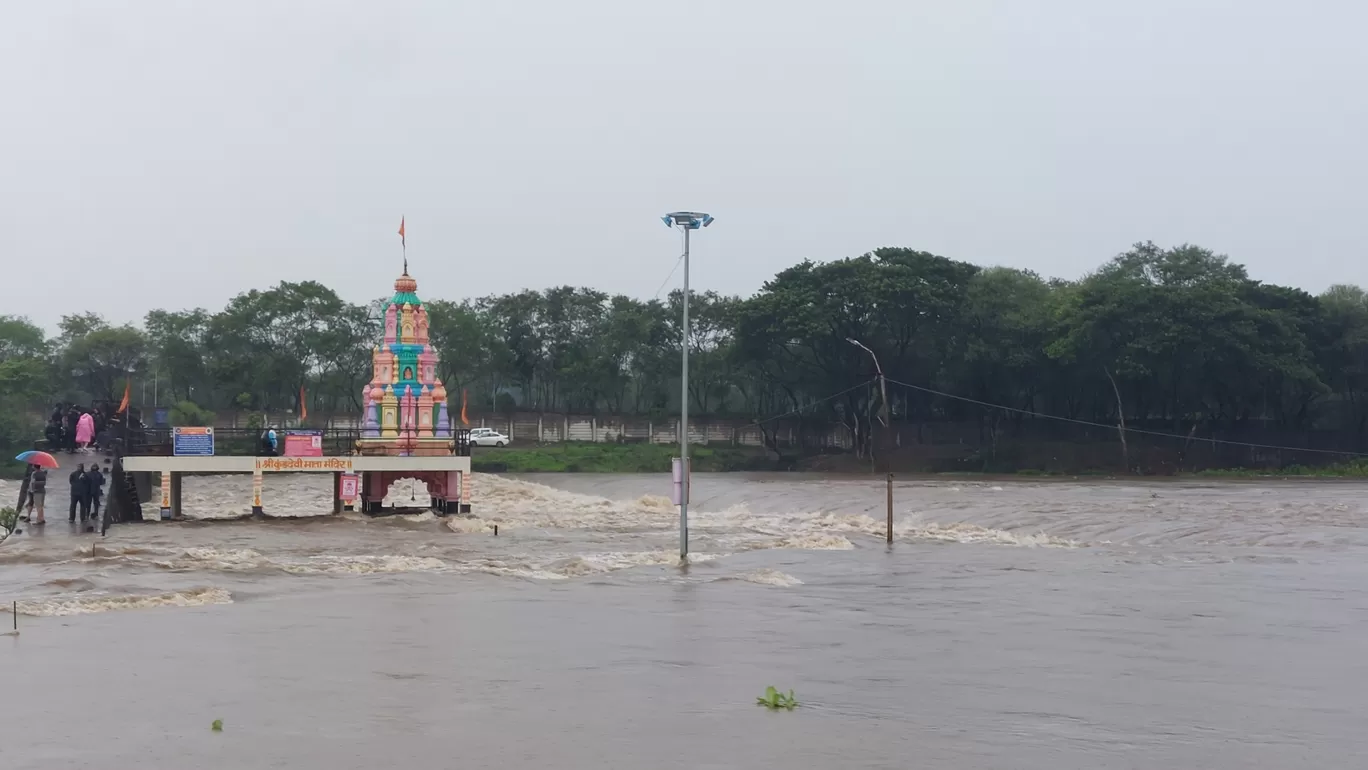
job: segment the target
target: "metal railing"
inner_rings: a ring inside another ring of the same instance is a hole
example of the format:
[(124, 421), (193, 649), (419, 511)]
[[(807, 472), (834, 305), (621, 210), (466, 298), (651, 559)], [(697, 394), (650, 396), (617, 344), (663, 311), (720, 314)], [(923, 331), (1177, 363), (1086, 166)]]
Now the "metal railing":
[[(173, 429), (133, 427), (126, 430), (121, 438), (121, 451), (124, 456), (170, 456), (174, 454)], [(263, 438), (265, 431), (258, 429), (232, 428), (214, 428), (214, 456), (271, 456), (271, 452), (264, 447)], [(322, 452), (324, 456), (342, 456), (363, 454), (365, 449), (358, 449), (362, 432), (354, 429), (321, 430), (322, 437)], [(447, 441), (450, 454), (457, 456), (470, 456), (471, 443), (468, 429), (457, 429)], [(278, 451), (274, 454), (283, 454), (286, 431), (278, 430)]]

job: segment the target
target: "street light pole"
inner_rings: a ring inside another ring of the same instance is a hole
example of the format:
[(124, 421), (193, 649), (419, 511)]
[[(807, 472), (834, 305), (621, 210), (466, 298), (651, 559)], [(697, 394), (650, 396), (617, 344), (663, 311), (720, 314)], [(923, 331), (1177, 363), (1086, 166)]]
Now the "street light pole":
[[(891, 425), (889, 414), (889, 405), (886, 388), (886, 378), (876, 356), (872, 350), (857, 340), (847, 337), (848, 342), (862, 349), (871, 356), (879, 379), (881, 398), (881, 420), (884, 425), (883, 458), (885, 471), (887, 475), (887, 508), (886, 541), (891, 544), (893, 540), (893, 511), (891, 457), (892, 446)], [(873, 452), (873, 441), (870, 445), (870, 451)]]
[(678, 495), (680, 511), (679, 527), (681, 560), (686, 560), (688, 555), (688, 520), (687, 516), (690, 488), (690, 468), (688, 450), (688, 411), (689, 391), (688, 387), (689, 363), (689, 300), (690, 296), (689, 277), (690, 235), (692, 230), (709, 226), (715, 219), (709, 214), (697, 212), (672, 212), (662, 218), (666, 225), (672, 228), (677, 226), (683, 231), (684, 241), (683, 256), (682, 337), (681, 343), (682, 357), (680, 425), (679, 427), (680, 451), (679, 467), (675, 472), (679, 477)]

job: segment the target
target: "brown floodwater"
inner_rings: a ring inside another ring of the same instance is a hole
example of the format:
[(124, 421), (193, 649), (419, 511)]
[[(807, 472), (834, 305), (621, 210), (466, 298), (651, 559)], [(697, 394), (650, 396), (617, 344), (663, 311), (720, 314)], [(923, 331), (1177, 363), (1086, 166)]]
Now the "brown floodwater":
[[(549, 768), (929, 767), (991, 769), (1200, 768), (1213, 770), (1358, 767), (1367, 755), (1368, 484), (1319, 482), (1216, 483), (899, 481), (894, 545), (883, 543), (883, 482), (845, 477), (731, 474), (695, 476), (692, 564), (677, 565), (676, 516), (664, 476), (476, 476), (474, 518), (328, 516), (326, 477), (268, 477), (265, 521), (233, 520), (250, 508), (249, 478), (187, 478), (183, 500), (194, 521), (117, 526), (102, 540), (68, 526), (60, 489), (54, 490), (47, 528), (15, 534), (0, 547), (0, 602), (18, 601), (20, 636), (1, 638), (0, 756), (6, 768)], [(754, 703), (767, 685), (795, 689), (801, 707), (773, 714)], [(390, 491), (400, 506), (424, 495), (404, 481)], [(0, 483), (0, 501), (11, 502), (16, 485)]]

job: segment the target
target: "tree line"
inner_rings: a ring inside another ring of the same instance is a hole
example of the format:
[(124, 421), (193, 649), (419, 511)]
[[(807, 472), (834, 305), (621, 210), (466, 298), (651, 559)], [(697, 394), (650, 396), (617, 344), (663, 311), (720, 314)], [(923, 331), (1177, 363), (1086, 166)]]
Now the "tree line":
[[(977, 265), (897, 247), (827, 262), (804, 261), (778, 273), (749, 298), (702, 292), (690, 295), (690, 412), (760, 419), (795, 411), (815, 420), (841, 421), (863, 436), (880, 405), (873, 356), (894, 383), (889, 395), (893, 420), (926, 421), (982, 417), (986, 409), (969, 400), (1023, 411), (1001, 413), (1003, 420), (1029, 420), (1028, 411), (1115, 425), (1118, 420), (1215, 428), (1259, 420), (1292, 429), (1325, 428), (1361, 437), (1368, 428), (1368, 294), (1356, 286), (1338, 285), (1319, 295), (1253, 280), (1244, 267), (1197, 245), (1164, 248), (1140, 242), (1079, 281), (1050, 280), (1025, 270)], [(113, 325), (94, 313), (66, 315), (54, 340), (26, 319), (0, 315), (0, 441), (25, 433), (21, 415), (54, 400), (117, 399), (131, 376), (136, 404), (154, 380), (160, 401), (210, 410), (295, 411), (303, 388), (311, 413), (358, 412), (372, 347), (380, 337), (383, 299), (357, 305), (311, 280), (245, 292), (219, 310), (151, 310), (139, 325)], [(584, 287), (559, 287), (463, 300), (425, 298), (443, 378), (452, 394), (468, 391), (473, 411), (531, 410), (628, 415), (668, 415), (678, 409), (681, 349), (681, 293), (649, 301)]]

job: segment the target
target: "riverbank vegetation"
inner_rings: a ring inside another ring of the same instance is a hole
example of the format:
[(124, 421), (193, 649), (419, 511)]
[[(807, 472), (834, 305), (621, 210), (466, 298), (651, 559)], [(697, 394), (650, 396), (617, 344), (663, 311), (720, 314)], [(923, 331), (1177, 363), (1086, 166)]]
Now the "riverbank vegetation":
[[(679, 447), (653, 444), (612, 444), (577, 442), (567, 442), (526, 448), (477, 448), (472, 459), (472, 469), (478, 472), (515, 473), (569, 472), (633, 473), (640, 472), (669, 473), (672, 458), (679, 456)], [(690, 449), (693, 472), (712, 472), (777, 469), (762, 450), (740, 447), (721, 447), (699, 446)]]
[(1368, 458), (1347, 462), (1334, 463), (1316, 466), (1290, 465), (1273, 470), (1232, 468), (1224, 469), (1209, 469), (1193, 472), (1191, 476), (1209, 478), (1266, 478), (1270, 477), (1285, 478), (1368, 479)]
[[(796, 411), (814, 426), (844, 425), (861, 455), (871, 449), (879, 398), (871, 356), (851, 339), (873, 351), (890, 380), (890, 413), (897, 424), (978, 423), (994, 448), (1000, 436), (1030, 436), (1041, 414), (1111, 426), (1121, 423), (1195, 440), (1247, 437), (1256, 426), (1265, 443), (1347, 450), (1362, 447), (1368, 427), (1368, 295), (1356, 286), (1337, 286), (1319, 295), (1260, 282), (1239, 265), (1198, 245), (1165, 248), (1142, 242), (1079, 280), (1050, 279), (1012, 268), (982, 267), (915, 250), (893, 247), (830, 262), (805, 261), (780, 272), (748, 298), (702, 292), (692, 296), (690, 408), (695, 413), (759, 420)], [(35, 430), (24, 418), (55, 398), (118, 400), (131, 374), (134, 403), (179, 404), (214, 411), (298, 412), (301, 392), (312, 414), (356, 414), (379, 330), (377, 304), (346, 301), (321, 283), (286, 283), (241, 294), (221, 309), (154, 309), (137, 325), (117, 326), (89, 313), (65, 316), (54, 338), (20, 317), (0, 317), (0, 445), (7, 453)], [(423, 290), (448, 392), (469, 394), (471, 414), (546, 411), (667, 417), (678, 409), (680, 293), (658, 302), (568, 286), (475, 298), (442, 298)], [(1253, 455), (1223, 462), (1277, 462)], [(1116, 442), (1116, 433), (1085, 438)]]

